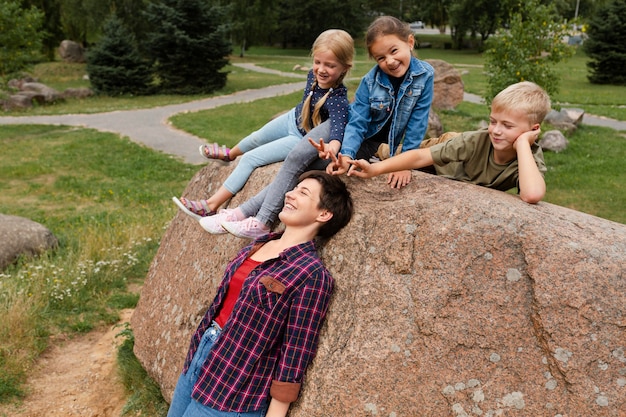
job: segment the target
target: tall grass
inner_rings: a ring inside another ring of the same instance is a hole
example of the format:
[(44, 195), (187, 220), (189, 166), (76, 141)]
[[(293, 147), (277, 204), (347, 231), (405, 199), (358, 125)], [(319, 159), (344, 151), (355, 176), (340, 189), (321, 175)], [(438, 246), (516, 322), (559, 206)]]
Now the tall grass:
[(57, 250), (33, 259), (23, 258), (0, 274), (0, 362), (0, 402), (22, 395), (25, 376), (33, 361), (49, 341), (48, 336), (88, 331), (99, 325), (116, 323), (119, 309), (135, 306), (139, 294), (129, 292), (129, 284), (141, 284), (157, 248), (164, 229), (175, 212), (168, 197), (180, 193), (196, 168), (112, 134), (86, 129), (44, 126), (4, 126), (0, 133), (0, 212), (29, 218), (46, 226), (58, 237), (60, 244)]

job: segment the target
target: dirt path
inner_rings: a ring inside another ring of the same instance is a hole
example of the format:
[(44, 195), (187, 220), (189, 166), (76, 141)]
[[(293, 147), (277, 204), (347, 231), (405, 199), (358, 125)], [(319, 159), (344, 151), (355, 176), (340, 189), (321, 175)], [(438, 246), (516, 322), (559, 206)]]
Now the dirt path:
[[(117, 335), (123, 328), (113, 326), (99, 330), (96, 330), (69, 340), (57, 340), (39, 357), (27, 384), (28, 395), (20, 405), (0, 405), (0, 416), (13, 417), (119, 417), (125, 402), (124, 390), (118, 378), (116, 361), (117, 347), (122, 341)], [(120, 311), (121, 323), (128, 322), (133, 311), (129, 309)]]

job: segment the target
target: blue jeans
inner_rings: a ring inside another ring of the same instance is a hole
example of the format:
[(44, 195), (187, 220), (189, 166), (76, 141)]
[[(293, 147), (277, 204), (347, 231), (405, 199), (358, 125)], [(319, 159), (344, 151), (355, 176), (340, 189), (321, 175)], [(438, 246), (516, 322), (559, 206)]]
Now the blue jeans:
[(255, 217), (263, 223), (269, 226), (275, 222), (284, 204), (284, 198), (286, 193), (294, 188), (300, 175), (308, 169), (325, 169), (330, 160), (319, 160), (317, 149), (308, 142), (309, 137), (319, 143), (319, 139), (323, 139), (325, 143), (329, 143), (330, 129), (330, 121), (325, 121), (310, 131), (303, 140), (299, 141), (288, 154), (273, 181), (261, 191), (240, 206), (241, 210), (246, 217)]
[(304, 138), (298, 129), (294, 108), (288, 112), (267, 123), (263, 127), (249, 135), (238, 143), (239, 148), (244, 153), (240, 158), (236, 166), (223, 185), (230, 193), (235, 194), (241, 190), (254, 170), (259, 167), (284, 160), (292, 148)]
[(168, 412), (167, 417), (264, 417), (266, 412), (265, 408), (256, 411), (248, 412), (236, 412), (220, 411), (204, 405), (200, 403), (191, 397), (192, 390), (200, 372), (203, 363), (221, 332), (221, 331), (215, 322), (213, 326), (208, 328), (205, 332), (186, 374), (181, 374), (177, 383)]

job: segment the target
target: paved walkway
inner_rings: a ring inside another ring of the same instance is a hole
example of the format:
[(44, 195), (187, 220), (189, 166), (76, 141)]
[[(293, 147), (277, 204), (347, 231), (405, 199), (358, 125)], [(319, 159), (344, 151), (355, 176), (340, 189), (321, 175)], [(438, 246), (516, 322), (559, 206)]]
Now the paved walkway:
[[(228, 104), (249, 102), (260, 99), (293, 93), (304, 88), (306, 75), (282, 72), (256, 66), (252, 64), (236, 64), (245, 69), (301, 79), (297, 82), (277, 85), (259, 89), (241, 91), (233, 94), (178, 104), (146, 109), (139, 109), (93, 114), (86, 114), (39, 116), (18, 116), (0, 117), (0, 124), (33, 124), (66, 125), (94, 128), (102, 131), (113, 132), (128, 137), (133, 141), (163, 152), (180, 157), (187, 163), (200, 164), (207, 162), (198, 152), (199, 145), (206, 144), (206, 140), (174, 128), (168, 121), (170, 117), (182, 112), (191, 112), (219, 107)], [(619, 130), (626, 130), (626, 122), (622, 122), (585, 114), (583, 123), (593, 125), (610, 127)], [(478, 96), (466, 93), (464, 99), (471, 102), (480, 103), (482, 99)]]

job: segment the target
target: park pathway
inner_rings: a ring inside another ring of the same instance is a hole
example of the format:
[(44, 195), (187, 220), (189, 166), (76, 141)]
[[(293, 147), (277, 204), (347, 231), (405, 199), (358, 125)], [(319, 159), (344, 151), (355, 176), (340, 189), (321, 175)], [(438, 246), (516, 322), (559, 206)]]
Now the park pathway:
[[(182, 158), (186, 163), (201, 164), (207, 162), (198, 152), (199, 145), (206, 144), (206, 140), (175, 128), (169, 123), (169, 118), (179, 113), (204, 110), (230, 104), (251, 102), (258, 99), (274, 97), (300, 91), (304, 88), (306, 75), (302, 74), (286, 73), (256, 66), (252, 64), (235, 64), (243, 69), (274, 74), (286, 77), (298, 78), (300, 81), (251, 90), (245, 90), (231, 94), (178, 104), (145, 109), (138, 109), (92, 114), (80, 114), (37, 116), (12, 116), (0, 117), (0, 124), (37, 124), (78, 126), (116, 133), (127, 137), (133, 141), (162, 152)], [(626, 131), (626, 122), (585, 114), (583, 124), (603, 126)], [(465, 92), (464, 100), (476, 103), (482, 102), (481, 97)]]

